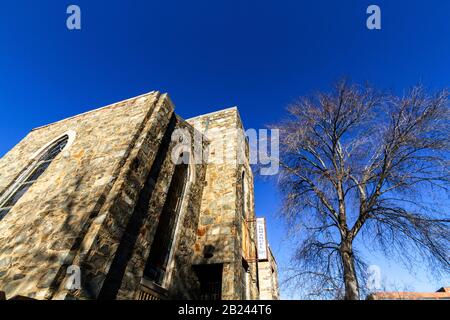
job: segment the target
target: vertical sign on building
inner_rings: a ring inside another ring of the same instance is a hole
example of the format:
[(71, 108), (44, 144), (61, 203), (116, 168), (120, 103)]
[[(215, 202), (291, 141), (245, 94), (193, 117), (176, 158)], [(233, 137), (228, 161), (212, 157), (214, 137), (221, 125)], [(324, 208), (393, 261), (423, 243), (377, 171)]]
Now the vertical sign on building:
[(263, 218), (258, 218), (256, 219), (257, 239), (257, 248), (258, 260), (267, 260), (268, 258), (268, 250), (267, 245), (266, 230), (265, 219)]

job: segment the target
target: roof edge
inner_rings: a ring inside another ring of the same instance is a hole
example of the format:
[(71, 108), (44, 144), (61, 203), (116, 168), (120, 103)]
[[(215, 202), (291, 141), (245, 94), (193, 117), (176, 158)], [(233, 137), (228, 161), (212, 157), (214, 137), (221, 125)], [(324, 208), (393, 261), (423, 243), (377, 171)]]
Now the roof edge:
[(230, 107), (226, 108), (211, 112), (203, 114), (193, 117), (185, 119), (185, 121), (188, 121), (203, 117), (208, 116), (209, 116), (222, 112), (233, 110), (236, 110), (239, 114), (237, 106), (232, 106), (234, 107)]
[(81, 116), (99, 111), (113, 106), (117, 104), (125, 102), (134, 99), (140, 98), (149, 95), (157, 93), (161, 93), (157, 90), (152, 90), (152, 91), (136, 96), (128, 98), (115, 102), (109, 104), (101, 107), (86, 111), (60, 120), (56, 121), (40, 126), (39, 126), (32, 129), (30, 130), (33, 131), (50, 126), (51, 125), (65, 121)]

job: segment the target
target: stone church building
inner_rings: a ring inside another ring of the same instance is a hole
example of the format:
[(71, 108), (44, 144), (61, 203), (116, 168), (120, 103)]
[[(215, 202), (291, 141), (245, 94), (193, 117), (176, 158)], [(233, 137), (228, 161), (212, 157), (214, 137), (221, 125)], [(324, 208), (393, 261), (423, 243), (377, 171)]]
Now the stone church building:
[[(37, 299), (133, 299), (148, 300), (171, 299), (269, 299), (278, 297), (276, 264), (272, 254), (266, 259), (257, 258), (253, 185), (253, 177), (249, 162), (249, 145), (243, 134), (243, 127), (237, 108), (231, 108), (185, 120), (176, 115), (169, 96), (155, 91), (32, 130), (21, 142), (0, 159), (0, 289), (8, 299), (19, 296)], [(208, 161), (219, 153), (221, 148), (225, 149), (226, 161)]]

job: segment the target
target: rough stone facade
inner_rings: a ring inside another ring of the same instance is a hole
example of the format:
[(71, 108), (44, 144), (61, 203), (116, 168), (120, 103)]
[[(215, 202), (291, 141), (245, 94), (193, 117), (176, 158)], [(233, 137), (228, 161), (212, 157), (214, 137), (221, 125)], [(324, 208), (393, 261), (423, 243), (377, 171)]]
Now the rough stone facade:
[[(0, 208), (3, 195), (7, 195), (41, 151), (53, 141), (65, 135), (71, 136), (68, 144), (33, 185), (24, 194), (0, 222), (0, 290), (5, 291), (7, 298), (18, 295), (39, 299), (201, 299), (204, 286), (197, 270), (213, 265), (222, 268), (220, 299), (259, 299), (257, 260), (255, 248), (253, 178), (248, 158), (248, 146), (242, 132), (242, 123), (235, 107), (184, 121), (174, 113), (174, 107), (167, 94), (152, 92), (32, 130), (27, 136), (0, 160)], [(203, 159), (188, 162), (189, 177), (184, 188), (163, 285), (155, 285), (145, 280), (144, 270), (175, 170), (171, 155), (180, 153), (179, 145), (184, 145), (182, 154)], [(68, 271), (69, 266), (79, 266), (81, 273), (81, 287), (76, 289), (68, 289), (67, 284), (73, 277)], [(222, 164), (212, 161), (223, 144), (228, 158)], [(193, 139), (176, 136), (180, 129)]]
[[(258, 299), (259, 295), (257, 291), (256, 254), (254, 234), (254, 219), (253, 178), (248, 158), (248, 145), (243, 135), (243, 126), (236, 108), (231, 108), (187, 120), (210, 141), (208, 157), (209, 162), (206, 173), (207, 184), (204, 189), (201, 206), (197, 240), (195, 247), (194, 264), (223, 264), (222, 299)], [(250, 280), (247, 284), (250, 288), (250, 293), (246, 293), (246, 275), (243, 266), (243, 262), (248, 264)], [(205, 247), (213, 251), (210, 257), (205, 257)], [(243, 182), (248, 188), (244, 194), (248, 199), (244, 199)], [(244, 233), (248, 237), (243, 237)]]
[(259, 283), (260, 289), (260, 300), (279, 300), (280, 298), (279, 294), (278, 273), (277, 265), (271, 249), (268, 246), (269, 251), (268, 259), (264, 260), (258, 262)]

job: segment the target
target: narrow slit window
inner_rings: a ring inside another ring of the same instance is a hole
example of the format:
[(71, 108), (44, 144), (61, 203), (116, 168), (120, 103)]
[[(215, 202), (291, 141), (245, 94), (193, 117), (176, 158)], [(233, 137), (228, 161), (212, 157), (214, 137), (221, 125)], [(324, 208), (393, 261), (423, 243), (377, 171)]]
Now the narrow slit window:
[(242, 215), (245, 220), (246, 218), (246, 194), (245, 177), (245, 172), (246, 171), (242, 172), (241, 180), (242, 198)]
[(188, 166), (185, 164), (180, 164), (176, 166), (163, 209), (161, 213), (156, 231), (144, 272), (144, 277), (149, 280), (161, 286), (163, 285), (164, 280), (166, 273), (173, 241), (174, 233), (180, 212), (185, 187), (187, 183), (188, 171)]

